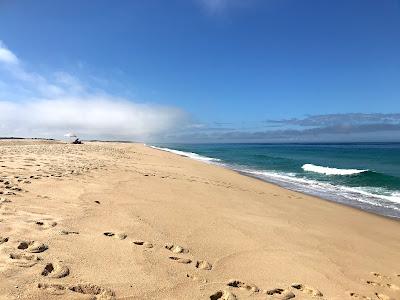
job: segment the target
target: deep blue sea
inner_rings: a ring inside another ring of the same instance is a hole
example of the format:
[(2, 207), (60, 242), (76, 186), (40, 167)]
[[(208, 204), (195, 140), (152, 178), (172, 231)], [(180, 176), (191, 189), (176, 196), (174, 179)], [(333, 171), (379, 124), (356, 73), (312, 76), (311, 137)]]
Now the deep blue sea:
[(168, 144), (154, 145), (159, 148), (209, 163), (217, 164), (266, 181), (274, 183), (289, 189), (298, 191), (379, 214), (395, 218), (400, 218), (400, 143), (375, 143), (367, 144), (360, 144)]

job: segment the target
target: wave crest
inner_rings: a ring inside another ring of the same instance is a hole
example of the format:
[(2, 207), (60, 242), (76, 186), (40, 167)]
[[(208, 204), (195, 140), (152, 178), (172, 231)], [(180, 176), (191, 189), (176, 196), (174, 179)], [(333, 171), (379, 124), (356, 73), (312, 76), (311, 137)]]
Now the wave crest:
[(370, 170), (346, 169), (342, 169), (326, 167), (310, 164), (304, 164), (302, 167), (303, 170), (306, 171), (318, 173), (328, 175), (351, 175), (363, 173), (368, 171)]
[(188, 157), (197, 160), (207, 162), (216, 162), (220, 161), (220, 159), (203, 156), (192, 152), (186, 152), (172, 149), (159, 147), (154, 146), (150, 146), (151, 148), (164, 151), (170, 152), (178, 155)]

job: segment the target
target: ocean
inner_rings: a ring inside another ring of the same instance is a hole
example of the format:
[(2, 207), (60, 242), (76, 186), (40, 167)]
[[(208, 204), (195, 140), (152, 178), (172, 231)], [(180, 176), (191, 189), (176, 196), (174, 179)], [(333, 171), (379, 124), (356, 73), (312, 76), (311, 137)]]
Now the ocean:
[(341, 144), (163, 144), (153, 145), (153, 147), (205, 162), (220, 165), (234, 170), (246, 175), (279, 185), (283, 187), (354, 207), (371, 212), (393, 218), (400, 218), (400, 143), (363, 143), (347, 144)]

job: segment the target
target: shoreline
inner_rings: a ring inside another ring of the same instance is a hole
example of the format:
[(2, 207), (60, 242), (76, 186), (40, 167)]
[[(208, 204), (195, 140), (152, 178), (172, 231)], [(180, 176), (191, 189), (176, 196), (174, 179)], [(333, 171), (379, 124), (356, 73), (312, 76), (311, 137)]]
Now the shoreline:
[[(286, 190), (296, 192), (308, 196), (317, 198), (321, 200), (326, 201), (337, 204), (343, 206), (348, 207), (374, 215), (379, 216), (397, 221), (400, 221), (400, 217), (398, 216), (381, 213), (367, 206), (363, 207), (360, 203), (354, 202), (356, 203), (347, 202), (340, 200), (337, 196), (336, 198), (327, 194), (324, 198), (323, 192), (319, 193), (314, 193), (300, 190), (295, 187), (289, 187), (290, 184), (285, 182), (281, 183), (278, 181), (268, 180), (268, 178), (262, 178), (254, 174), (236, 168), (224, 163), (219, 163), (220, 160), (216, 158), (202, 156), (195, 153), (189, 153), (178, 150), (167, 148), (163, 148), (145, 144), (143, 144), (144, 146), (161, 151), (172, 153), (172, 154), (187, 158), (204, 163), (213, 165), (229, 170), (233, 171), (243, 176), (250, 177), (258, 180), (264, 182), (277, 186)], [(192, 158), (191, 154), (199, 155), (199, 158), (193, 157)]]
[(289, 188), (274, 182), (269, 181), (256, 176), (249, 173), (232, 168), (224, 164), (214, 163), (211, 161), (201, 160), (189, 157), (183, 154), (180, 154), (169, 151), (170, 150), (177, 151), (173, 149), (168, 150), (150, 145), (144, 144), (140, 144), (151, 149), (165, 152), (195, 161), (202, 163), (207, 164), (214, 166), (219, 167), (226, 170), (231, 171), (239, 175), (254, 179), (262, 183), (266, 183), (282, 189), (300, 194), (321, 201), (330, 203), (338, 206), (343, 207), (354, 210), (358, 212), (365, 213), (377, 217), (398, 222), (400, 222), (400, 218), (394, 216), (390, 216), (377, 213), (372, 210), (363, 209), (354, 205), (349, 204), (340, 202), (309, 193)]
[(365, 296), (374, 299), (399, 299), (400, 283), (400, 271), (395, 262), (400, 259), (400, 225), (394, 220), (297, 192), (211, 164), (206, 164), (139, 144), (111, 143), (88, 143), (76, 145), (35, 141), (31, 143), (9, 143), (6, 148), (0, 141), (0, 187), (1, 195), (0, 214), (0, 299), (27, 299), (31, 300), (88, 299), (208, 299), (281, 299), (285, 297), (308, 300), (340, 299), (355, 300)]
[(365, 210), (358, 207), (343, 203), (332, 200), (314, 195), (308, 193), (287, 188), (276, 183), (267, 181), (260, 178), (256, 176), (252, 176), (251, 174), (247, 174), (243, 172), (232, 170), (233, 171), (243, 176), (249, 177), (255, 179), (264, 183), (272, 184), (273, 185), (283, 189), (301, 194), (305, 196), (320, 200), (321, 201), (330, 203), (336, 205), (340, 207), (343, 207), (374, 216), (398, 222), (400, 221), (400, 218), (385, 215), (377, 213), (371, 210)]

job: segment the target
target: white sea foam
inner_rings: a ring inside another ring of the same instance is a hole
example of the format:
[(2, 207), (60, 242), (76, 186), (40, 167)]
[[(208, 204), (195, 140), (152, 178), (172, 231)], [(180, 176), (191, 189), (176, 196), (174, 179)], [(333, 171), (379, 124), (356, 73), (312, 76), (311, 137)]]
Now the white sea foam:
[(306, 171), (318, 173), (328, 175), (352, 175), (366, 172), (369, 170), (349, 169), (342, 169), (326, 167), (310, 164), (304, 164), (302, 167), (303, 170)]
[(218, 159), (204, 156), (194, 153), (190, 152), (186, 152), (172, 149), (159, 147), (153, 146), (149, 146), (152, 148), (160, 150), (169, 152), (182, 156), (189, 157), (189, 158), (201, 161), (208, 162), (216, 162), (221, 161)]
[(340, 197), (358, 202), (366, 203), (366, 204), (400, 210), (399, 207), (391, 205), (391, 203), (395, 203), (400, 204), (400, 193), (395, 192), (385, 195), (382, 189), (379, 190), (362, 187), (350, 187), (321, 182), (314, 180), (296, 177), (274, 172), (260, 171), (245, 169), (240, 171), (256, 177), (279, 184), (285, 187), (294, 189), (303, 192), (318, 195), (330, 195), (330, 198), (335, 198)]
[[(151, 148), (166, 151), (208, 163), (218, 164), (250, 176), (256, 177), (266, 181), (274, 183), (289, 189), (317, 196), (337, 202), (364, 207), (376, 207), (377, 210), (384, 208), (397, 212), (393, 215), (386, 210), (384, 214), (388, 216), (399, 218), (400, 205), (400, 191), (388, 191), (383, 188), (361, 187), (351, 187), (333, 184), (305, 178), (301, 177), (297, 177), (295, 173), (285, 173), (270, 171), (250, 169), (237, 165), (229, 165), (225, 164), (219, 159), (204, 156), (194, 153), (165, 148), (150, 146)], [(369, 170), (347, 169), (340, 169), (318, 166), (310, 164), (305, 164), (302, 168), (306, 171), (316, 172), (328, 175), (347, 175), (358, 174)]]

